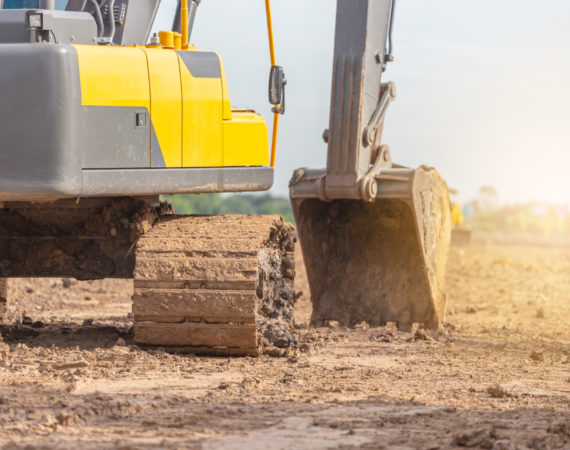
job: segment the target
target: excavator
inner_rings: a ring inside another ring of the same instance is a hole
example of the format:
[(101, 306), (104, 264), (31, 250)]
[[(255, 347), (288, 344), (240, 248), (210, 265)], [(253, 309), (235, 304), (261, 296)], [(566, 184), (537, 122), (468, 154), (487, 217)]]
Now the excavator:
[[(394, 83), (381, 83), (382, 74), (391, 60), (395, 0), (338, 0), (329, 125), (323, 136), (328, 148), (326, 169), (296, 169), (290, 183), (290, 197), (297, 229), (275, 216), (182, 216), (159, 198), (165, 194), (257, 192), (272, 188), (279, 119), (285, 111), (285, 72), (276, 62), (270, 1), (265, 0), (270, 60), (268, 95), (273, 115), (271, 134), (263, 116), (250, 109), (233, 107), (220, 54), (192, 46), (190, 39), (200, 0), (180, 0), (175, 11), (160, 0), (0, 0), (0, 277), (72, 277), (81, 279), (134, 278), (133, 313), (135, 342), (144, 347), (161, 347), (170, 351), (225, 355), (281, 354), (298, 343), (293, 324), (295, 265), (293, 251), (298, 236), (310, 284), (314, 324), (335, 320), (348, 327), (364, 320), (374, 326), (394, 321), (403, 330), (418, 324), (430, 329), (441, 326), (446, 304), (444, 281), (451, 226), (448, 187), (436, 171), (428, 166), (412, 169), (393, 163), (389, 147), (381, 142), (386, 110), (397, 94)], [(156, 17), (167, 14), (172, 21), (170, 29), (152, 33)]]

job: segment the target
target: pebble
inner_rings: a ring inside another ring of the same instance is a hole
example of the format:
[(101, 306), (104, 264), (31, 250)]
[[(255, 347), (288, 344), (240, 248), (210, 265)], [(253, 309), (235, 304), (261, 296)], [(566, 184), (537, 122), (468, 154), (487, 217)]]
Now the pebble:
[(367, 322), (363, 321), (356, 323), (354, 326), (355, 329), (359, 329), (366, 330), (370, 328), (370, 326)]
[(72, 361), (74, 362), (70, 362), (59, 364), (55, 364), (51, 366), (55, 370), (66, 370), (89, 367), (88, 366), (90, 365), (85, 361)]
[(503, 398), (512, 397), (512, 394), (509, 392), (504, 388), (499, 385), (493, 385), (488, 387), (487, 391), (490, 396), (494, 398)]
[(538, 351), (532, 351), (529, 356), (533, 361), (540, 362), (544, 361), (544, 356), (542, 352)]
[(413, 337), (417, 340), (428, 340), (429, 338), (429, 337), (424, 329), (418, 328), (415, 333)]

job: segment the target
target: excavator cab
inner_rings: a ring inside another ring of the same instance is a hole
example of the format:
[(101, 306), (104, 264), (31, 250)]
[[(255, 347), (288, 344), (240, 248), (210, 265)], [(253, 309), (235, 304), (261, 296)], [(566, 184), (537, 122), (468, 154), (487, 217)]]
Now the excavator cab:
[(373, 326), (395, 321), (401, 329), (409, 329), (415, 324), (437, 329), (442, 323), (445, 307), (444, 281), (451, 226), (448, 190), (446, 184), (434, 169), (423, 166), (417, 169), (410, 169), (392, 162), (390, 149), (381, 142), (385, 113), (397, 94), (394, 83), (381, 83), (381, 77), (392, 57), (392, 34), (395, 0), (338, 0), (329, 129), (325, 131), (323, 137), (328, 146), (327, 168), (318, 170), (304, 168), (296, 170), (290, 183), (290, 196), (310, 286), (313, 306), (313, 322), (320, 323), (331, 319), (349, 327), (364, 320)]

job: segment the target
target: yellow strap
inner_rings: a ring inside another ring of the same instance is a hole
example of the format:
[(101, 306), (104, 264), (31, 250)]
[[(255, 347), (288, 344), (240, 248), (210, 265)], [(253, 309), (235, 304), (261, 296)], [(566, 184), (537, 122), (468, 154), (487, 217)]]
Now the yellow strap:
[(275, 166), (275, 159), (276, 153), (277, 139), (278, 131), (279, 119), (279, 115), (278, 113), (274, 113), (273, 124), (272, 145), (271, 155), (270, 166), (274, 168)]
[(270, 0), (265, 0), (266, 14), (267, 20), (268, 34), (270, 54), (270, 60), (272, 66), (276, 65), (275, 52), (274, 48), (273, 29), (272, 24), (271, 11)]
[[(274, 47), (273, 30), (271, 14), (270, 0), (265, 0), (266, 15), (267, 21), (268, 35), (270, 54), (270, 58), (271, 66), (275, 66), (276, 64), (275, 52)], [(272, 144), (271, 151), (271, 158), (270, 163), (271, 167), (275, 167), (275, 161), (277, 141), (278, 128), (279, 120), (279, 113), (274, 113), (273, 124)], [(279, 105), (275, 105), (276, 108), (279, 108)]]

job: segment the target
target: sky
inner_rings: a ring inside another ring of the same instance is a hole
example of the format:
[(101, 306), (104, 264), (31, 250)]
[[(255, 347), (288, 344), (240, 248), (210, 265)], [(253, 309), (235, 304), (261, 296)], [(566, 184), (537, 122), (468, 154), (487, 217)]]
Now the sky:
[[(390, 146), (394, 162), (414, 167), (425, 163), (438, 169), (451, 187), (458, 189), (463, 201), (475, 198), (482, 185), (494, 185), (502, 203), (541, 201), (570, 205), (570, 2), (566, 0), (399, 0), (396, 7), (394, 42), (395, 61), (389, 66), (383, 80), (397, 83), (398, 97), (389, 109), (384, 131), (384, 142)], [(327, 149), (320, 136), (328, 124), (336, 2), (332, 0), (273, 0), (272, 7), (278, 64), (284, 66), (288, 82), (286, 94), (287, 110), (280, 127), (274, 194), (286, 194), (288, 181), (296, 167), (325, 167)], [(202, 0), (191, 41), (201, 49), (218, 51), (222, 56), (233, 106), (254, 108), (265, 116), (270, 128), (272, 119), (266, 93), (269, 64), (264, 5), (263, 0)]]

